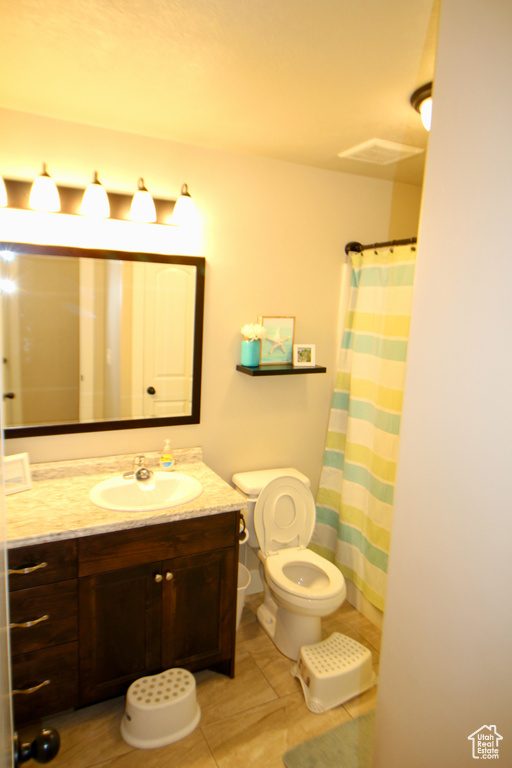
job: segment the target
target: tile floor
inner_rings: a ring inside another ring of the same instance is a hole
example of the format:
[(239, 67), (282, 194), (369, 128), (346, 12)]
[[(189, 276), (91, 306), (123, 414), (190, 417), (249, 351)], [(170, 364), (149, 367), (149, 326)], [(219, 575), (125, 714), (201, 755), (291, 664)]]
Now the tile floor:
[[(124, 706), (124, 697), (48, 718), (42, 724), (57, 728), (61, 737), (61, 750), (52, 763), (52, 768), (88, 768), (92, 766), (119, 768), (283, 768), (282, 756), (290, 748), (375, 707), (376, 687), (343, 705), (319, 716), (307, 710), (300, 685), (290, 674), (292, 662), (281, 655), (259, 625), (256, 618), (256, 610), (261, 600), (261, 595), (252, 595), (247, 600), (237, 638), (236, 675), (233, 680), (208, 670), (196, 673), (197, 695), (202, 714), (200, 724), (191, 735), (169, 746), (151, 750), (136, 750), (122, 741), (119, 728)], [(381, 631), (346, 602), (338, 612), (322, 622), (324, 637), (335, 630), (352, 637), (369, 648), (372, 652), (374, 668), (378, 675)], [(30, 739), (30, 732), (20, 729), (22, 740)]]

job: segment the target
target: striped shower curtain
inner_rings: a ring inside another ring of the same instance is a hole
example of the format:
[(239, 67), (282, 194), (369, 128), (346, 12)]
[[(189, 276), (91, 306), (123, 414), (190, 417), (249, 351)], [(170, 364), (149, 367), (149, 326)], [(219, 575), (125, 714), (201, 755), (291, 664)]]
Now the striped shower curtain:
[(349, 253), (352, 267), (346, 324), (342, 340), (317, 503), (317, 521), (311, 548), (336, 564), (347, 579), (351, 580), (367, 599), (379, 609), (384, 611), (400, 422), (416, 252), (414, 245), (401, 245)]

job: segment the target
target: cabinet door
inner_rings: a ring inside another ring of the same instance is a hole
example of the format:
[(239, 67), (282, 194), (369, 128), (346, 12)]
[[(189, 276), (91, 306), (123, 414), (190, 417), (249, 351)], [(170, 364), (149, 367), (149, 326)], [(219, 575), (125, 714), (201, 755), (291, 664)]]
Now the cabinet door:
[(234, 658), (236, 595), (235, 566), (235, 554), (233, 549), (225, 549), (203, 554), (179, 557), (163, 563), (163, 611), (162, 658), (163, 668), (182, 666), (192, 670), (226, 661), (229, 674), (233, 674), (232, 665)]
[(80, 702), (83, 704), (123, 694), (131, 681), (160, 669), (161, 645), (161, 601), (162, 597), (161, 570), (159, 562), (100, 574), (79, 579), (79, 594)]

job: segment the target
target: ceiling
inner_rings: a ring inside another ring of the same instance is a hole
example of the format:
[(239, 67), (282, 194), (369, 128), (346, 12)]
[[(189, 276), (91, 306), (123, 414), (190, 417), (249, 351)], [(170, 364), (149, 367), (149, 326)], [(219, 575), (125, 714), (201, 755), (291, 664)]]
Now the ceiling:
[(3, 0), (0, 12), (0, 106), (61, 119), (209, 147), (258, 155), (333, 170), (421, 185), (425, 153), (387, 166), (340, 158), (337, 154), (374, 138), (426, 149), (428, 136), (408, 99), (416, 88), (433, 79), (437, 23), (437, 0), (174, 0)]

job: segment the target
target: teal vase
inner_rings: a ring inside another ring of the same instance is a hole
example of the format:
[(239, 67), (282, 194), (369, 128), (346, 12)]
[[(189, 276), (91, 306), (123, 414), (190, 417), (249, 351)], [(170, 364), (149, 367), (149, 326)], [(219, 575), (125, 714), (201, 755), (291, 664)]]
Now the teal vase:
[(248, 367), (258, 367), (260, 356), (260, 341), (258, 340), (251, 341), (247, 340), (242, 340), (241, 345), (241, 365)]

